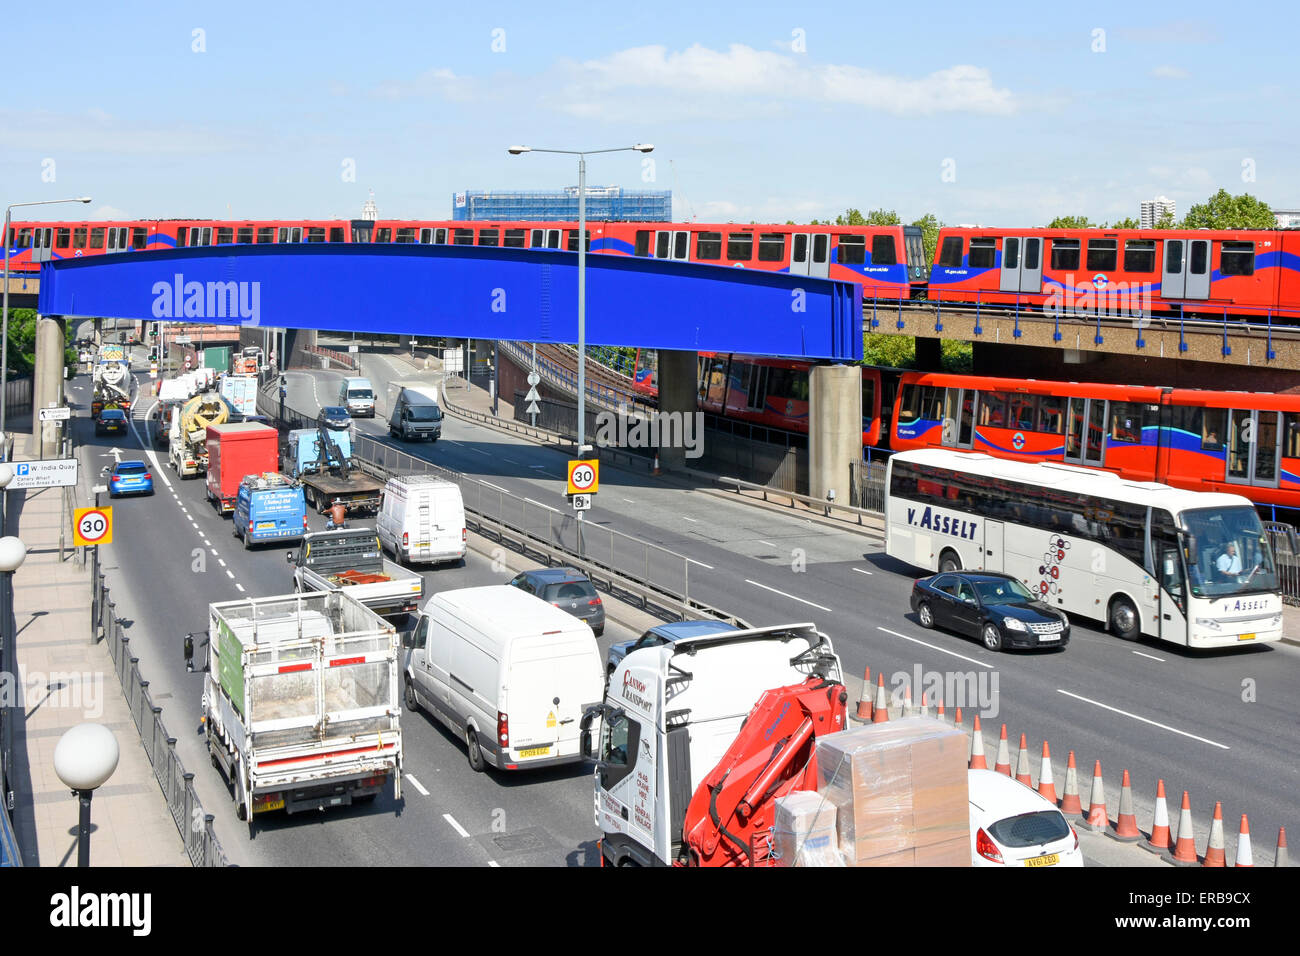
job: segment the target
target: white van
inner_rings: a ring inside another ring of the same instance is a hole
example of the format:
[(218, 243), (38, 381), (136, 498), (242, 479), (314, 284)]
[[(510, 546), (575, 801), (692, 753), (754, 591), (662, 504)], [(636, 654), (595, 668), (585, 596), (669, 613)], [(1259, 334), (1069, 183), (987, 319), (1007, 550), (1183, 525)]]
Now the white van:
[(373, 418), (375, 414), (375, 394), (370, 380), (363, 377), (347, 377), (342, 380), (337, 404), (346, 408), (352, 417), (368, 417)]
[(423, 562), (436, 563), (457, 561), (465, 556), (467, 537), (464, 508), (460, 488), (452, 482), (431, 476), (398, 476), (388, 480), (384, 487), (376, 520), (376, 530), (382, 546), (402, 562)]
[(469, 764), (477, 772), (489, 764), (505, 771), (580, 761), (579, 727), (584, 710), (598, 705), (604, 695), (604, 673), (596, 639), (587, 624), (534, 596), (506, 584), (440, 592), (427, 602), (410, 637), (405, 673), (405, 699), (408, 710), (424, 709), (437, 717), (466, 742)]

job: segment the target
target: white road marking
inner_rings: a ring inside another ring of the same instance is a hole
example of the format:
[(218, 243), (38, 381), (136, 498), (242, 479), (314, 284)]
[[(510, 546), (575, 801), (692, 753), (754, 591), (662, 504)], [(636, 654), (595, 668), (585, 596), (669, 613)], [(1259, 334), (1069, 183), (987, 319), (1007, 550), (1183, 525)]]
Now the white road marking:
[(1134, 654), (1150, 659), (1160, 662), (1164, 662), (1167, 660), (1163, 658), (1137, 651), (1133, 651)]
[(205, 538), (204, 541), (205, 546), (210, 546), (210, 542), (209, 540)]
[(762, 539), (758, 539), (760, 544), (763, 544), (774, 548), (778, 546), (773, 543)]
[(226, 567), (226, 562), (222, 559), (218, 558), (219, 563), (223, 568)]
[(454, 819), (450, 813), (443, 814), (443, 819), (463, 838), (467, 838), (471, 835)]
[(477, 448), (470, 446), (469, 450), (482, 455), (490, 457), (489, 453)]
[(489, 860), (487, 865), (490, 867), (499, 868), (500, 864), (494, 860)]
[(992, 669), (994, 665), (946, 649), (889, 629), (878, 625), (878, 630), (886, 633), (927, 647), (931, 649), (975, 664), (987, 668)]
[[(633, 499), (623, 498), (622, 500), (627, 503), (631, 503), (635, 504), (635, 501)], [(536, 467), (542, 467), (540, 466), (533, 466)]]
[(698, 520), (683, 515), (681, 516), (682, 520), (694, 523), (698, 523)]
[(872, 575), (874, 572), (854, 567), (856, 568), (852, 568), (853, 571), (867, 575)]
[(714, 570), (714, 567), (694, 559), (687, 558), (686, 560), (691, 563), (704, 567), (710, 570)]
[(218, 551), (214, 548), (210, 548), (211, 552), (214, 557), (218, 556)]
[(521, 463), (505, 456), (502, 456), (502, 460), (512, 464), (516, 464), (517, 465)]
[(241, 593), (245, 592), (245, 588), (240, 584), (236, 582), (236, 587)]
[(510, 492), (506, 489), (486, 481), (481, 481), (481, 484), (499, 491), (505, 493), (509, 494)]
[(227, 568), (226, 572), (229, 578), (233, 580), (234, 578), (233, 572)]
[(429, 796), (429, 791), (417, 780), (413, 774), (408, 773), (404, 775), (410, 784), (423, 796)]
[(1230, 750), (1229, 746), (1178, 729), (1102, 703), (1070, 692), (1058, 687), (1057, 692), (1067, 696), (1142, 722), (1198, 741), (1206, 743), (1224, 750)]
[(831, 613), (835, 613), (831, 608), (806, 600), (752, 580), (746, 578), (746, 583), (750, 584), (805, 604)]

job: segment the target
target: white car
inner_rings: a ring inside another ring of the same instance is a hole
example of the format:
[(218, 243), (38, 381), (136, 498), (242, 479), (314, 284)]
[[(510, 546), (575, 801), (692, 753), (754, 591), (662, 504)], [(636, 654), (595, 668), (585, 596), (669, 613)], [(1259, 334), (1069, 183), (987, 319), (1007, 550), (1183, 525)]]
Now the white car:
[(1084, 864), (1077, 833), (1057, 807), (1030, 788), (1000, 773), (989, 770), (968, 770), (972, 866), (1080, 867)]

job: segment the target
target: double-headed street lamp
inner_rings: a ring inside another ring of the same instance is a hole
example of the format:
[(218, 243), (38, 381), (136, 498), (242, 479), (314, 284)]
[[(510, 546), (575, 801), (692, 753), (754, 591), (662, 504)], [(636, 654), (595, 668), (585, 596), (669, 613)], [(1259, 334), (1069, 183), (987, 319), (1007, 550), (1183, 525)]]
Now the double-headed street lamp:
[(9, 204), (6, 208), (3, 229), (0, 239), (4, 246), (3, 259), (3, 303), (0, 307), (3, 315), (3, 330), (0, 334), (0, 436), (6, 432), (7, 424), (7, 354), (9, 311), (9, 261), (11, 214), (12, 208), (73, 202), (88, 203), (92, 201), (91, 197), (76, 198), (18, 203)]
[(650, 144), (638, 144), (633, 146), (598, 150), (579, 151), (535, 148), (526, 146), (512, 146), (507, 149), (513, 156), (531, 152), (555, 153), (580, 156), (578, 188), (579, 208), (578, 239), (578, 375), (577, 390), (578, 396), (577, 457), (583, 457), (585, 448), (585, 263), (587, 242), (586, 235), (585, 185), (585, 156), (591, 154), (630, 151), (649, 153), (655, 148)]

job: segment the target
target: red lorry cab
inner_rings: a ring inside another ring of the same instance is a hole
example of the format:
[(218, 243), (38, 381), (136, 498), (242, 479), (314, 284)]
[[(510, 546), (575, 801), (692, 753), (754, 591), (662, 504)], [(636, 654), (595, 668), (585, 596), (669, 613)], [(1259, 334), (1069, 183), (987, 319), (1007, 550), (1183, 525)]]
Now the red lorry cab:
[(260, 423), (238, 423), (208, 426), (206, 434), (208, 461), (206, 494), (222, 513), (233, 512), (241, 481), (247, 475), (278, 471), (278, 436), (275, 429)]

